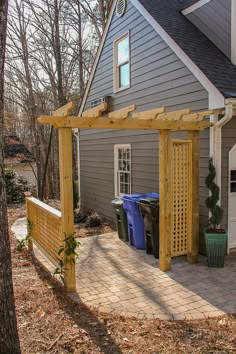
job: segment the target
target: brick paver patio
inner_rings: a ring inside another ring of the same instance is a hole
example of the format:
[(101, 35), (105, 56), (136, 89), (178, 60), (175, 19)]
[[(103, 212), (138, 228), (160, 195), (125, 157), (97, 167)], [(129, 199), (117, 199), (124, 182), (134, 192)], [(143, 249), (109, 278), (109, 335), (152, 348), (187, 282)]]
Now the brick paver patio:
[(146, 255), (145, 252), (130, 247), (125, 243), (119, 240), (116, 233), (86, 238), (81, 240), (80, 254), (77, 264), (77, 292), (82, 301), (88, 305), (98, 307), (102, 311), (140, 318), (179, 319), (197, 319), (216, 316), (226, 313), (236, 313), (236, 256), (226, 256), (225, 268), (207, 268), (206, 257), (200, 257), (200, 262), (195, 265), (188, 264), (183, 256), (172, 260), (172, 270), (166, 273), (159, 270), (158, 261), (151, 255)]
[[(158, 261), (151, 255), (147, 255), (145, 251), (137, 250), (118, 239), (117, 233), (91, 237), (80, 239), (79, 257), (77, 261), (77, 292), (76, 299), (90, 306), (98, 307), (100, 311), (134, 317), (151, 319), (155, 318), (164, 319), (198, 319), (216, 316), (226, 313), (236, 313), (236, 256), (226, 256), (225, 268), (207, 268), (206, 257), (200, 257), (200, 263), (193, 265), (189, 264), (185, 261), (185, 257), (177, 257), (172, 260), (172, 270), (165, 273), (158, 268)], [(13, 226), (12, 230), (17, 236), (26, 237), (26, 220), (20, 219)], [(45, 257), (35, 245), (34, 251), (37, 258), (53, 273), (54, 267)], [(24, 236), (20, 234), (24, 228)]]

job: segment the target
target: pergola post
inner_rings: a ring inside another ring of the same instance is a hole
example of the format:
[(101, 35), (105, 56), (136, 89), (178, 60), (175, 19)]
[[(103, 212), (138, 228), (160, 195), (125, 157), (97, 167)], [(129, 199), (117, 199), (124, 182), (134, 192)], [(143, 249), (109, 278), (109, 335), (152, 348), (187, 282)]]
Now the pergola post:
[(159, 232), (160, 242), (159, 258), (160, 266), (161, 271), (167, 271), (171, 269), (171, 130), (161, 130), (159, 136), (159, 179), (160, 201), (160, 222), (159, 220), (160, 228)]
[[(72, 171), (72, 128), (58, 128), (59, 140), (59, 158), (60, 180), (60, 192), (62, 223), (62, 240), (71, 235), (73, 235), (74, 231), (73, 208), (73, 194)], [(64, 279), (65, 287), (67, 292), (74, 292), (76, 289), (75, 266), (74, 261), (74, 256), (72, 255), (67, 263), (65, 267), (64, 275)]]
[(200, 131), (188, 131), (188, 137), (192, 142), (192, 231), (190, 239), (188, 252), (187, 255), (187, 259), (189, 263), (195, 263), (198, 261), (199, 247), (199, 168), (200, 152), (199, 154), (200, 146)]

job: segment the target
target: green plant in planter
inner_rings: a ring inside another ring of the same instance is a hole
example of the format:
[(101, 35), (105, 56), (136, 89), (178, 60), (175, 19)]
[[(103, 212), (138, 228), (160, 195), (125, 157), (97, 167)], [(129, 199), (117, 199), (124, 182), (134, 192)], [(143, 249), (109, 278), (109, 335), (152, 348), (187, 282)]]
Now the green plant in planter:
[(208, 227), (205, 231), (205, 237), (207, 253), (208, 261), (208, 266), (217, 267), (224, 267), (224, 257), (226, 248), (227, 240), (227, 232), (221, 228), (221, 224), (223, 217), (223, 209), (218, 205), (219, 199), (219, 188), (215, 182), (216, 170), (212, 158), (209, 161), (209, 173), (206, 178), (205, 183), (210, 192), (210, 196), (206, 198), (206, 206), (210, 211), (211, 215), (209, 219)]

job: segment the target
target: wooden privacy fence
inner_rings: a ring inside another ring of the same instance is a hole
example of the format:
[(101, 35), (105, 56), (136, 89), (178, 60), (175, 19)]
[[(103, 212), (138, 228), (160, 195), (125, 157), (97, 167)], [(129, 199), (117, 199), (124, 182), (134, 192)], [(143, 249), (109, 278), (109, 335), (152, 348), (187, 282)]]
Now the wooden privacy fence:
[(26, 198), (27, 218), (29, 223), (30, 246), (32, 250), (32, 241), (38, 247), (53, 264), (57, 266), (58, 250), (62, 246), (63, 242), (62, 231), (62, 223), (61, 212), (53, 208), (33, 197), (28, 197), (30, 198)]

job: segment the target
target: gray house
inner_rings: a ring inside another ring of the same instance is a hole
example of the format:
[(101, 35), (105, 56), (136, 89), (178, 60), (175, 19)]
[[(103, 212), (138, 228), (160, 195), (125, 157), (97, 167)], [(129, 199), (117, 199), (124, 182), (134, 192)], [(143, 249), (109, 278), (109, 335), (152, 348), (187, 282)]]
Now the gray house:
[[(82, 103), (79, 114), (105, 101), (109, 102), (109, 110), (113, 111), (135, 104), (138, 112), (165, 106), (169, 112), (189, 108), (195, 111), (211, 109), (219, 109), (219, 113), (208, 118), (216, 125), (202, 133), (200, 144), (200, 228), (202, 232), (208, 221), (208, 211), (205, 206), (205, 200), (209, 192), (205, 187), (205, 178), (208, 172), (208, 157), (213, 156), (217, 171), (217, 182), (221, 187), (221, 204), (224, 209), (224, 223), (228, 228), (229, 236), (228, 249), (236, 248), (236, 100), (236, 0), (230, 0), (114, 0), (105, 31), (102, 38)], [(158, 192), (158, 134), (150, 131), (96, 130), (80, 130), (78, 144), (81, 205), (113, 219), (111, 200), (124, 193), (135, 193)], [(204, 253), (204, 241), (201, 237), (200, 248)]]

